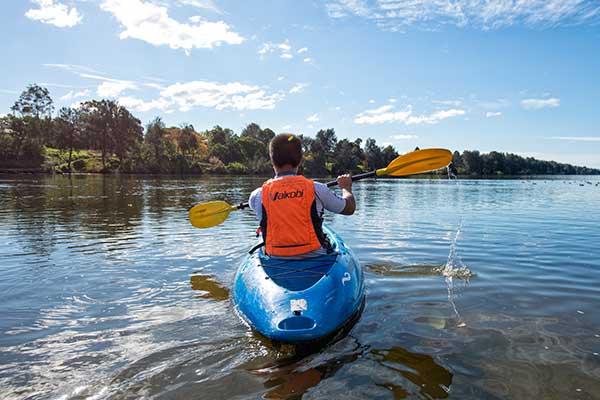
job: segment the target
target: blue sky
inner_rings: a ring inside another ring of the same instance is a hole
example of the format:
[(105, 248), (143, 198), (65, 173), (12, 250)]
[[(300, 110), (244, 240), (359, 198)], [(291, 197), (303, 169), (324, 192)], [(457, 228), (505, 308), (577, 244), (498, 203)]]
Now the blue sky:
[(338, 138), (374, 137), (379, 144), (390, 143), (403, 153), (416, 146), (504, 151), (600, 168), (600, 2), (575, 0), (279, 0), (261, 1), (215, 0), (15, 0), (3, 2), (0, 20), (3, 59), (0, 77), (0, 114), (7, 113), (23, 88), (32, 82), (47, 86), (58, 108), (93, 98), (113, 98), (126, 106), (145, 123), (160, 115), (168, 125), (192, 124), (200, 131), (218, 124), (238, 132), (252, 121), (279, 132), (294, 132), (313, 136), (319, 128), (335, 128)]

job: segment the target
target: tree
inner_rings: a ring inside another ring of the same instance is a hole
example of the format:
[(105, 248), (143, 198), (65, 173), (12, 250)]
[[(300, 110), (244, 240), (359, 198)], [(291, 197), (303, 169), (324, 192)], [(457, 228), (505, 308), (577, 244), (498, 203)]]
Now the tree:
[(101, 158), (104, 171), (106, 168), (106, 161), (107, 155), (112, 151), (111, 140), (111, 133), (110, 120), (113, 113), (112, 109), (118, 106), (114, 102), (107, 100), (90, 100), (81, 104), (81, 117), (82, 121), (85, 125), (87, 140), (89, 148), (98, 149), (101, 151)]
[(463, 174), (465, 171), (465, 169), (462, 158), (459, 152), (458, 151), (454, 151), (452, 158), (451, 169), (452, 173), (457, 174)]
[(54, 123), (56, 142), (59, 149), (69, 151), (68, 162), (68, 171), (71, 172), (72, 153), (75, 148), (80, 145), (80, 134), (81, 130), (80, 123), (80, 113), (78, 109), (64, 107), (59, 110), (58, 116), (55, 120)]
[(270, 168), (269, 158), (267, 154), (268, 153), (266, 144), (252, 137), (246, 136), (241, 136), (237, 142), (239, 147), (243, 162), (247, 167), (248, 171), (252, 173), (259, 173), (268, 172)]
[(363, 160), (363, 153), (360, 147), (361, 139), (356, 139), (353, 143), (347, 139), (343, 139), (337, 143), (335, 149), (335, 158), (336, 162), (333, 164), (332, 173), (336, 175), (349, 173), (353, 174), (361, 172), (360, 168), (357, 167)]
[(204, 136), (208, 139), (209, 146), (212, 146), (216, 144), (226, 145), (230, 141), (234, 135), (232, 129), (224, 129), (218, 125), (216, 125), (211, 129), (204, 132)]
[(384, 165), (385, 166), (386, 166), (396, 158), (400, 155), (399, 154), (395, 149), (393, 146), (389, 145), (382, 149), (382, 154)]
[(103, 170), (107, 170), (106, 166), (107, 158), (115, 152), (121, 165), (130, 150), (139, 144), (143, 137), (143, 130), (140, 120), (136, 118), (124, 107), (111, 100), (92, 100), (86, 102), (81, 105), (81, 117), (85, 125), (88, 135), (88, 140), (92, 147), (101, 151), (101, 155)]
[(53, 109), (53, 101), (47, 89), (36, 84), (32, 84), (28, 86), (26, 90), (22, 92), (19, 98), (11, 108), (13, 112), (18, 113), (22, 116), (29, 116), (37, 118), (44, 116), (50, 116)]
[(322, 150), (328, 159), (331, 155), (332, 157), (333, 152), (336, 147), (337, 140), (335, 130), (330, 128), (325, 130), (319, 130), (316, 135), (315, 141), (318, 142)]
[(193, 126), (188, 124), (183, 126), (179, 132), (178, 141), (178, 145), (184, 157), (185, 158), (188, 153), (194, 153), (194, 151), (198, 150), (200, 146), (194, 130)]
[(149, 123), (146, 127), (146, 133), (144, 137), (144, 143), (150, 148), (153, 157), (153, 161), (152, 165), (159, 166), (160, 162), (164, 157), (166, 128), (163, 122), (160, 117), (157, 117)]
[(481, 157), (479, 151), (469, 151), (465, 150), (463, 153), (463, 161), (465, 168), (465, 173), (469, 175), (482, 175)]
[(367, 164), (368, 168), (372, 170), (382, 168), (388, 164), (385, 162), (381, 148), (377, 145), (375, 139), (368, 138), (365, 143), (365, 147), (364, 151)]
[(109, 109), (115, 113), (110, 116), (110, 130), (111, 140), (115, 153), (119, 160), (119, 169), (123, 169), (124, 165), (124, 161), (128, 156), (131, 150), (139, 145), (143, 139), (143, 128), (140, 120), (133, 116), (124, 106), (118, 105)]
[(261, 142), (266, 145), (268, 144), (271, 139), (276, 135), (271, 129), (267, 128), (263, 130), (259, 125), (253, 122), (247, 125), (242, 131), (239, 137), (250, 137), (255, 139)]

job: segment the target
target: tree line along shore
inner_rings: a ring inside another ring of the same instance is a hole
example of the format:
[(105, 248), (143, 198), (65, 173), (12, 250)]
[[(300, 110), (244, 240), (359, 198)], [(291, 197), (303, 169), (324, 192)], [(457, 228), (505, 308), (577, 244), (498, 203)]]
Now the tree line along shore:
[[(268, 154), (268, 141), (276, 135), (272, 130), (251, 122), (237, 135), (233, 130), (217, 126), (198, 133), (190, 123), (168, 128), (158, 116), (145, 126), (125, 107), (112, 100), (105, 99), (84, 101), (76, 107), (62, 107), (55, 113), (54, 103), (47, 88), (32, 84), (25, 89), (11, 108), (11, 113), (0, 118), (0, 172), (95, 173), (195, 174), (268, 175), (272, 172)], [(334, 129), (320, 129), (313, 138), (301, 135), (305, 156), (301, 171), (308, 176), (323, 176), (350, 173), (354, 174), (383, 167), (399, 155), (393, 145), (379, 146), (374, 139), (338, 140)], [(600, 170), (494, 151), (487, 153), (466, 150), (461, 153), (454, 151), (451, 170), (455, 175), (472, 177), (491, 176), (546, 175), (585, 175), (600, 174)]]

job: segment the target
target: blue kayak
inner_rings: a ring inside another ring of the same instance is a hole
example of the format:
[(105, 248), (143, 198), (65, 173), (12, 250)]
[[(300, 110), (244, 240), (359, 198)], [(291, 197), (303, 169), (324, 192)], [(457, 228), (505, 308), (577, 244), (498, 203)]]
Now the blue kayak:
[(336, 233), (327, 227), (322, 227), (332, 244), (333, 252), (329, 254), (306, 259), (284, 259), (266, 256), (262, 248), (247, 257), (239, 268), (235, 277), (233, 295), (234, 302), (241, 316), (254, 330), (273, 341), (287, 343), (300, 343), (320, 340), (331, 336), (355, 320), (361, 311), (364, 300), (364, 281), (362, 269), (355, 256)]

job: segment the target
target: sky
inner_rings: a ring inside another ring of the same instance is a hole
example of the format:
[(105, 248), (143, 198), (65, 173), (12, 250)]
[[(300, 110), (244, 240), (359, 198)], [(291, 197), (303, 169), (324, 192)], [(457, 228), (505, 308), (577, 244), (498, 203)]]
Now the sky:
[(0, 34), (3, 39), (0, 81), (0, 115), (6, 114), (27, 85), (34, 83), (48, 87), (57, 109), (91, 99), (109, 98), (120, 102), (145, 124), (158, 116), (170, 127), (190, 122), (199, 132), (217, 125), (239, 132), (251, 121), (280, 132), (314, 135), (319, 129), (334, 128), (339, 139), (374, 138), (379, 145), (391, 144), (402, 153), (418, 147), (442, 147), (454, 150), (500, 151), (600, 168), (600, 2), (593, 0), (300, 0), (8, 0), (1, 3)]

